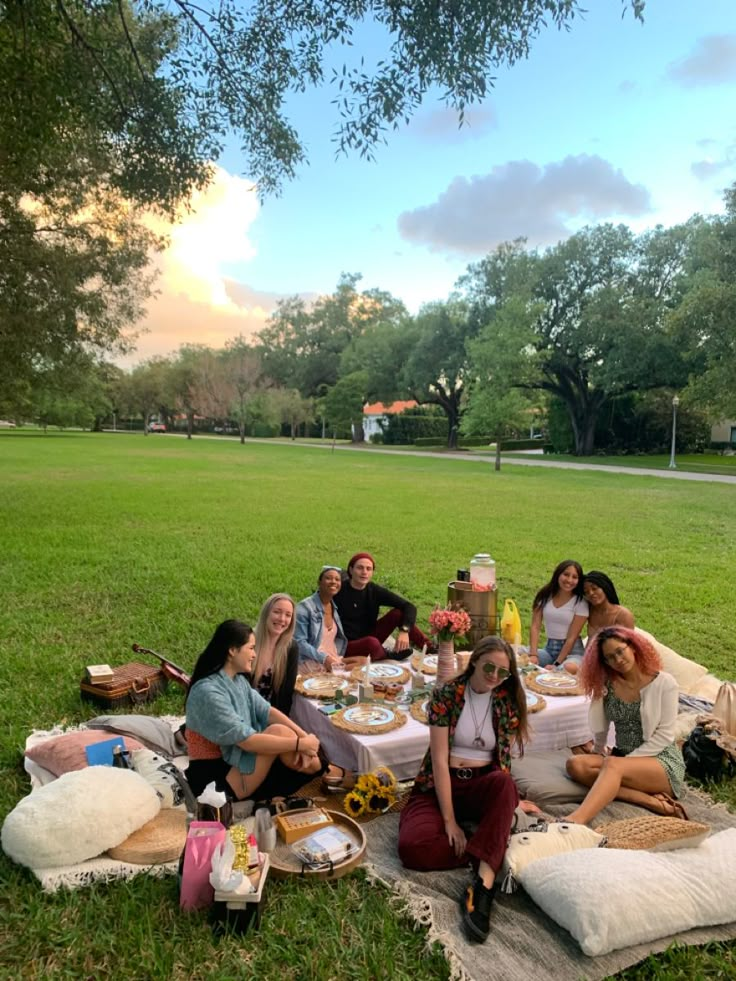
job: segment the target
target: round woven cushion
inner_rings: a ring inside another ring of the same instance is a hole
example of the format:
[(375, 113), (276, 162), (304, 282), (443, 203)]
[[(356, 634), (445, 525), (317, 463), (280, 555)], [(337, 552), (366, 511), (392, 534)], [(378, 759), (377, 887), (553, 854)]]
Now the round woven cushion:
[(163, 808), (155, 818), (133, 833), (121, 844), (108, 850), (108, 856), (115, 860), (133, 864), (147, 865), (165, 863), (178, 859), (185, 845), (187, 834), (185, 809), (177, 808)]
[(607, 848), (658, 851), (672, 850), (678, 848), (698, 846), (710, 833), (710, 826), (673, 817), (650, 814), (644, 816), (616, 821), (596, 827), (598, 833), (607, 837)]

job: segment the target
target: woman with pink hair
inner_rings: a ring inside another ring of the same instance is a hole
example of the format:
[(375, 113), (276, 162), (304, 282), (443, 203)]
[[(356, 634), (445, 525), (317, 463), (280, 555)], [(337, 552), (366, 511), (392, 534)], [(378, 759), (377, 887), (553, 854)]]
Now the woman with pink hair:
[[(675, 725), (678, 709), (678, 687), (674, 677), (661, 670), (661, 661), (651, 644), (635, 631), (620, 627), (608, 627), (599, 631), (587, 646), (580, 673), (581, 686), (591, 698), (590, 720), (594, 735), (594, 747), (590, 752), (572, 756), (567, 763), (567, 772), (572, 779), (591, 788), (584, 800), (565, 820), (587, 824), (609, 803), (615, 799), (639, 805), (661, 815), (688, 818), (677, 798), (682, 795), (685, 771), (683, 756), (675, 742)], [(606, 741), (611, 722), (615, 728), (615, 746), (609, 750)]]

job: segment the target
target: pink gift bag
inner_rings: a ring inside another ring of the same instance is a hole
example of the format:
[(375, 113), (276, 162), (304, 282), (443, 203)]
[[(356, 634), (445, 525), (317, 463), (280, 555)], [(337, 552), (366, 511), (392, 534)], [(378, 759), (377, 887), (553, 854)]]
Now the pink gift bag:
[(212, 855), (216, 847), (224, 841), (227, 832), (223, 824), (216, 822), (195, 820), (190, 823), (185, 847), (180, 892), (180, 908), (187, 910), (194, 910), (204, 908), (212, 904), (214, 897), (214, 891), (209, 881)]

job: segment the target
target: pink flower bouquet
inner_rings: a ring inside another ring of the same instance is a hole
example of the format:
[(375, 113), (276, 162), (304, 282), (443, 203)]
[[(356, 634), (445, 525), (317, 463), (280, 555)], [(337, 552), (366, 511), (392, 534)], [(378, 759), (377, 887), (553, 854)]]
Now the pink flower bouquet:
[(445, 608), (436, 607), (429, 616), (429, 623), (431, 631), (441, 641), (453, 640), (460, 642), (464, 641), (466, 633), (470, 630), (472, 623), (470, 616), (460, 605), (451, 605)]

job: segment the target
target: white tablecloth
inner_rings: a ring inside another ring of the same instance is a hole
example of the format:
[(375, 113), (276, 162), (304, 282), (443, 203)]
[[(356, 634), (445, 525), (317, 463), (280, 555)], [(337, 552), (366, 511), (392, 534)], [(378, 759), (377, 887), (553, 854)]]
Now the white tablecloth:
[[(429, 728), (417, 721), (407, 712), (406, 725), (384, 734), (368, 736), (354, 734), (338, 728), (320, 711), (315, 700), (295, 694), (291, 716), (302, 728), (317, 735), (331, 761), (355, 772), (367, 772), (382, 764), (390, 767), (399, 781), (415, 777), (429, 742)], [(548, 705), (540, 712), (529, 715), (530, 738), (525, 750), (535, 752), (560, 749), (584, 743), (593, 736), (588, 723), (588, 699), (584, 696), (545, 696)]]

